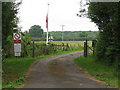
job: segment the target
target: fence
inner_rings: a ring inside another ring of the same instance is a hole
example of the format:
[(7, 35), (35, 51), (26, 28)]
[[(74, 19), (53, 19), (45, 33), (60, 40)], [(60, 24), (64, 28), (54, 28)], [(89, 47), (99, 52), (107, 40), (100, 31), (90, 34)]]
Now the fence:
[[(43, 42), (39, 42), (41, 43), (37, 42), (29, 41), (25, 39), (25, 40), (22, 41), (22, 44), (21, 57), (35, 57), (43, 55), (47, 55), (62, 51), (70, 51), (75, 50), (73, 51), (77, 50), (75, 51), (81, 50), (81, 47), (83, 50), (83, 43), (80, 41), (79, 43), (72, 41), (74, 42), (62, 43), (55, 43), (55, 41), (52, 45), (52, 43), (48, 45), (47, 45)], [(4, 51), (2, 55), (4, 60), (4, 58), (14, 57), (12, 56), (14, 56), (13, 43), (11, 42), (12, 43), (8, 45), (7, 43), (6, 47), (7, 48), (2, 51)]]
[(43, 44), (38, 43), (34, 43), (34, 41), (30, 42), (32, 43), (26, 45), (22, 45), (23, 49), (22, 47), (22, 57), (28, 56), (37, 57), (35, 56), (47, 55), (55, 53), (61, 51), (67, 51), (72, 50), (72, 46), (71, 48), (68, 44), (64, 44), (64, 43), (60, 45), (61, 44), (51, 44), (47, 45), (43, 43)]

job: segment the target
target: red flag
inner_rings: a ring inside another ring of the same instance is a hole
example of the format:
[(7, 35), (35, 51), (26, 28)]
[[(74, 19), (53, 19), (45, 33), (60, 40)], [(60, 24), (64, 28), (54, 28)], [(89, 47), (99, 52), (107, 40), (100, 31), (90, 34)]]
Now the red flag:
[(48, 28), (48, 15), (47, 13), (46, 20), (46, 28)]

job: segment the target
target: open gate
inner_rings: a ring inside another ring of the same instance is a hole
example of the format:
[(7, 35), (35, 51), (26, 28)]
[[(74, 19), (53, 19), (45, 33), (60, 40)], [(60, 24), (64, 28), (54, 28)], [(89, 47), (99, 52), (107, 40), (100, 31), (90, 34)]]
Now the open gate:
[(92, 49), (89, 45), (88, 47), (88, 42), (87, 39), (84, 43), (84, 56), (87, 57), (89, 51), (88, 48), (93, 52), (93, 56), (95, 52), (95, 47), (97, 40), (92, 40), (92, 47), (93, 47)]

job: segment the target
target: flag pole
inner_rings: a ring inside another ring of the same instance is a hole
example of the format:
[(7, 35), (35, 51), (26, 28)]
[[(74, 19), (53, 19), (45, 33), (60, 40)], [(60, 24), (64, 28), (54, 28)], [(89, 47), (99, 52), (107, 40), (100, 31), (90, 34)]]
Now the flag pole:
[(48, 6), (48, 10), (46, 20), (47, 18), (47, 23), (46, 21), (47, 27), (46, 25), (47, 30), (46, 41), (46, 45), (48, 45), (48, 19), (49, 7), (49, 3)]

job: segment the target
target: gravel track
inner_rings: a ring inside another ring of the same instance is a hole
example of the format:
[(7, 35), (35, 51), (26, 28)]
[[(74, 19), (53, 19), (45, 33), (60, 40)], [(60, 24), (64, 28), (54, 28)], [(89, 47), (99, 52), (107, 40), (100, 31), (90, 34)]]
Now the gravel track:
[(83, 52), (74, 52), (76, 53), (72, 53), (56, 56), (50, 58), (39, 60), (35, 63), (31, 69), (31, 71), (27, 79), (27, 82), (21, 87), (24, 88), (108, 88), (108, 86), (106, 86), (102, 83), (93, 79), (93, 78), (84, 71), (78, 67), (73, 63), (73, 60), (81, 55), (83, 55)]

